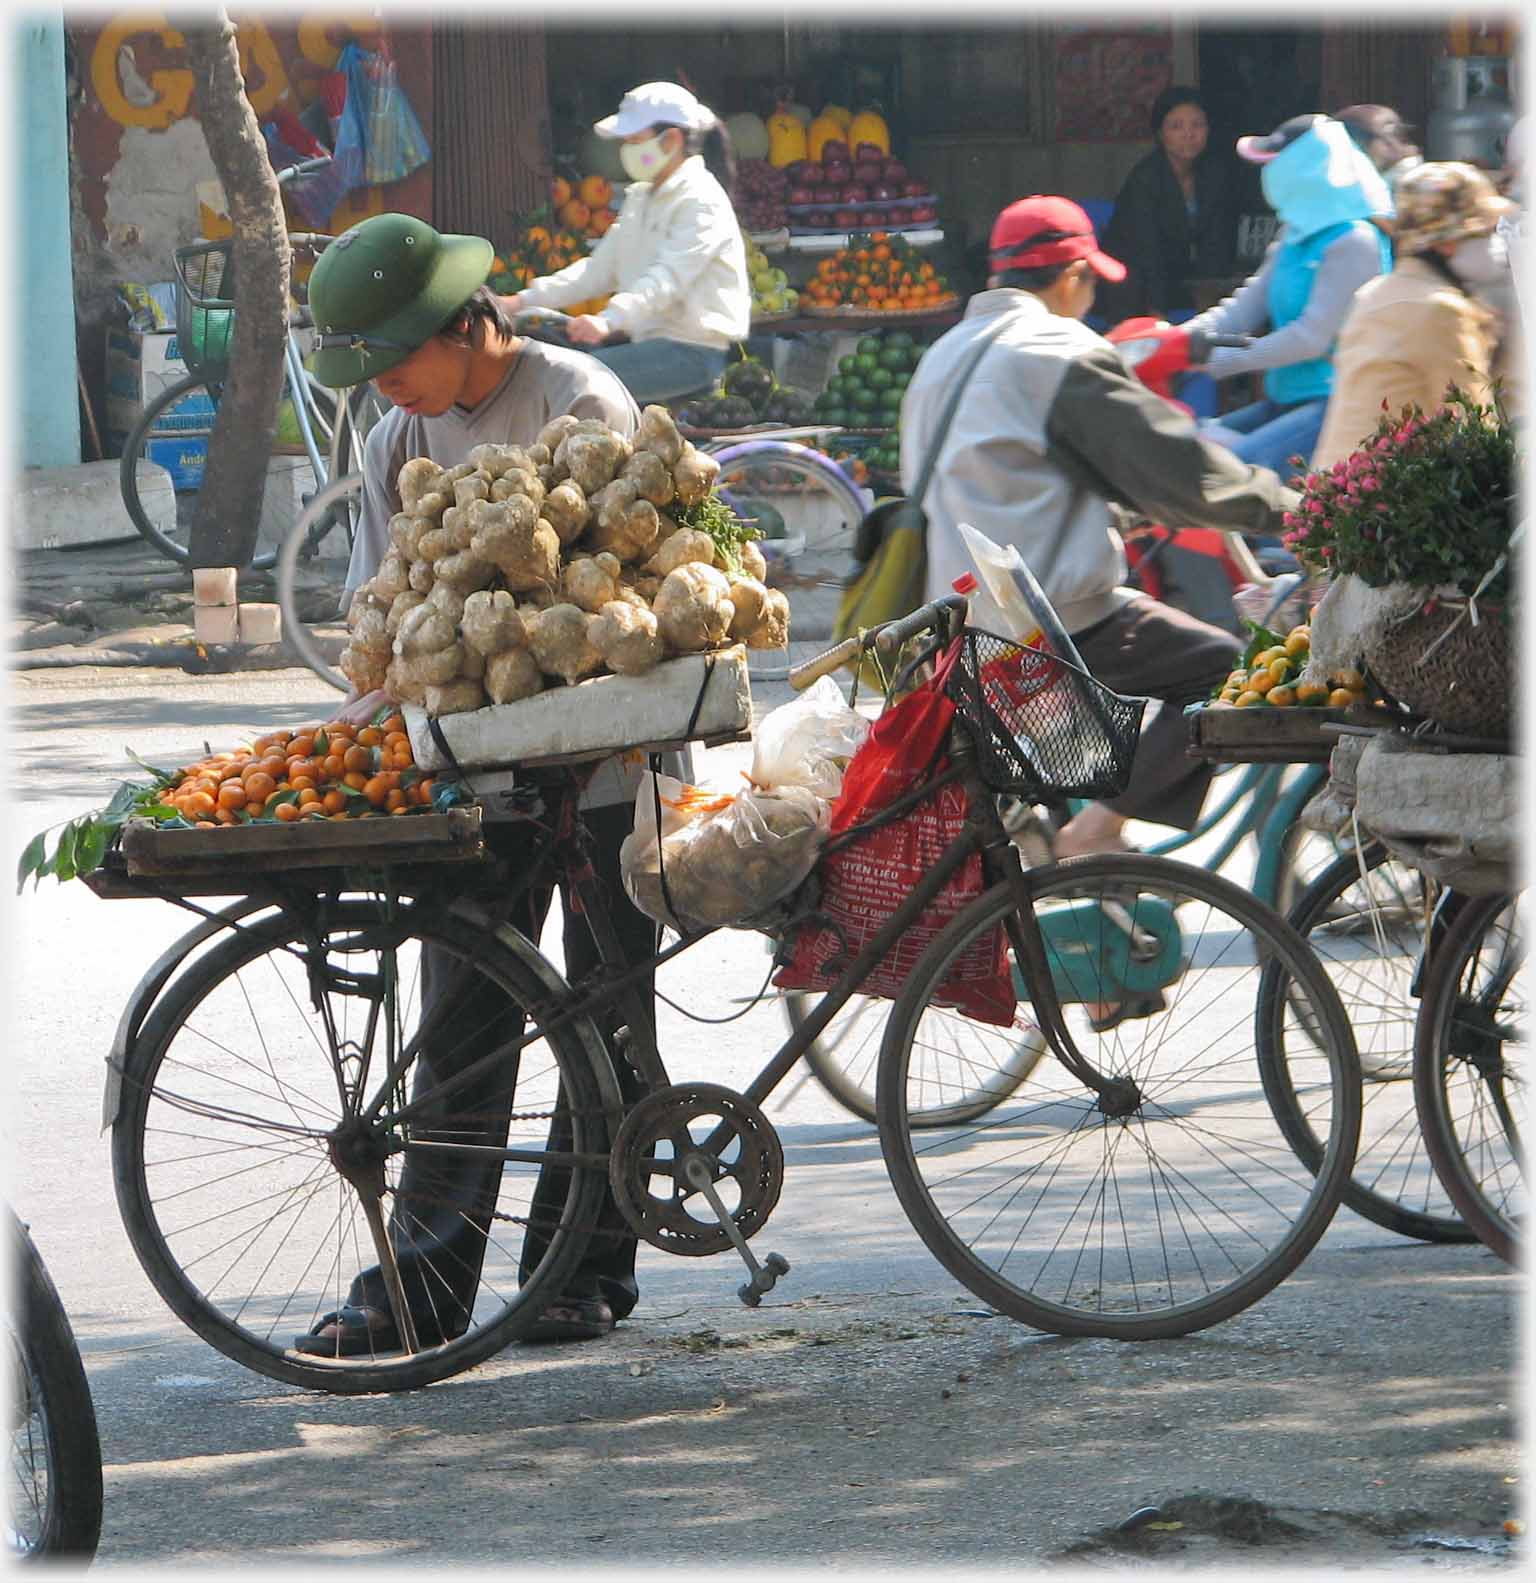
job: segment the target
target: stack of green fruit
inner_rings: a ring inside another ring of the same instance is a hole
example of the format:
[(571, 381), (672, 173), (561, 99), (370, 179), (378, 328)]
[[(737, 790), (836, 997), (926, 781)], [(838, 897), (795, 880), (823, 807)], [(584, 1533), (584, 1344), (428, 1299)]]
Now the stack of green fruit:
[[(923, 351), (909, 332), (900, 329), (868, 334), (859, 339), (855, 351), (840, 358), (838, 368), (814, 403), (816, 417), (831, 424), (858, 429), (890, 429), (889, 449), (894, 459), (896, 433), (903, 395)], [(881, 467), (885, 464), (867, 455), (870, 466)]]
[(752, 298), (752, 312), (754, 318), (792, 313), (799, 307), (799, 293), (789, 285), (786, 271), (772, 265), (759, 245), (743, 233)]
[(811, 401), (803, 393), (778, 385), (770, 369), (756, 357), (744, 357), (726, 369), (719, 388), (703, 398), (686, 405), (678, 414), (679, 421), (687, 428), (698, 430), (742, 429), (767, 423), (797, 425), (809, 422), (812, 416)]

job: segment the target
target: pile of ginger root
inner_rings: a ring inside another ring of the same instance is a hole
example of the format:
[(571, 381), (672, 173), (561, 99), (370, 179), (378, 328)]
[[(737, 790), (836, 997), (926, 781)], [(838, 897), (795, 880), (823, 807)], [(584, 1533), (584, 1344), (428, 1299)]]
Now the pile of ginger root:
[(403, 510), (388, 523), (389, 547), (374, 575), (353, 597), (347, 616), (349, 638), (339, 666), (360, 693), (379, 689), (438, 716), (516, 701), (599, 674), (641, 675), (666, 659), (739, 643), (763, 650), (787, 645), (790, 610), (783, 592), (766, 587), (766, 562), (754, 543), (743, 544), (735, 567), (709, 533), (679, 525), (675, 515), (708, 498), (717, 481), (719, 464), (683, 439), (665, 407), (647, 406), (633, 440), (615, 433), (599, 420), (561, 416), (548, 423), (532, 446), (481, 445), (451, 468), (421, 457), (405, 462), (397, 478)]

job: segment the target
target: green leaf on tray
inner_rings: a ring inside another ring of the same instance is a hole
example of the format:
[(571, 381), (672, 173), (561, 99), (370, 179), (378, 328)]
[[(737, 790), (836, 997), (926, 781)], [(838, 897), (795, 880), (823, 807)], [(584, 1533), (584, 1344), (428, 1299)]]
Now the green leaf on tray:
[(46, 870), (45, 866), (46, 852), (46, 832), (40, 832), (29, 841), (20, 857), (17, 874), (17, 895), (21, 894), (28, 878), (32, 878), (38, 883)]

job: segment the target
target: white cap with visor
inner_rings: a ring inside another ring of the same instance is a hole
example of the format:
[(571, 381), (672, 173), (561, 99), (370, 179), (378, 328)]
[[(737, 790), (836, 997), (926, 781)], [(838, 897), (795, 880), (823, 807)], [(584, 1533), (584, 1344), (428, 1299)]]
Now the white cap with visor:
[(626, 93), (617, 112), (597, 122), (594, 128), (598, 135), (610, 139), (622, 139), (647, 130), (656, 125), (676, 126), (692, 131), (706, 131), (717, 124), (717, 115), (685, 88), (672, 82), (658, 81), (641, 85)]

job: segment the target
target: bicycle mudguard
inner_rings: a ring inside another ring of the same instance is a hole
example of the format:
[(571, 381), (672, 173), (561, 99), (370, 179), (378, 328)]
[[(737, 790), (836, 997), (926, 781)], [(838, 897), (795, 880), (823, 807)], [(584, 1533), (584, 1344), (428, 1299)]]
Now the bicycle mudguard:
[[(1123, 907), (1112, 901), (1107, 904), (1085, 899), (1039, 909), (1036, 914), (1059, 999), (1063, 1002), (1115, 1002), (1161, 989), (1178, 978), (1183, 969), (1182, 936), (1173, 907), (1158, 898), (1142, 895)], [(1016, 964), (1013, 969), (1015, 989), (1021, 999), (1028, 999), (1027, 988)]]
[(222, 909), (173, 942), (145, 972), (129, 997), (119, 1020), (112, 1044), (105, 1059), (107, 1072), (103, 1097), (102, 1132), (110, 1130), (115, 1123), (120, 1107), (124, 1066), (144, 1021), (174, 972), (198, 947), (239, 920), (271, 905), (268, 901), (245, 898)]

